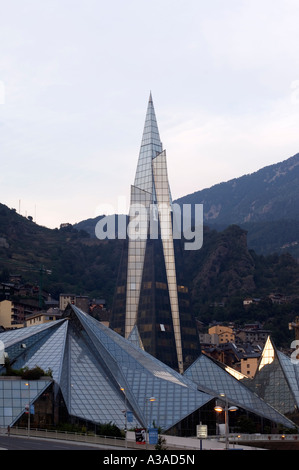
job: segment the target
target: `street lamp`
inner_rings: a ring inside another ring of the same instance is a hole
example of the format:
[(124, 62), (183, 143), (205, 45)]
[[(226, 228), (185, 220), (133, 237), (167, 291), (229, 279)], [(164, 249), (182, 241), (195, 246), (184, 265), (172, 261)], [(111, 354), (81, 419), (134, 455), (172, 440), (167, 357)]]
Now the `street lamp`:
[(28, 434), (28, 438), (30, 435), (30, 383), (28, 380), (25, 384), (26, 387), (28, 387), (28, 412), (27, 410), (28, 414), (28, 428), (27, 430)]
[(126, 393), (124, 387), (121, 387), (120, 390), (124, 393), (125, 399), (125, 446), (127, 449), (127, 400)]
[(224, 409), (221, 405), (217, 404), (214, 408), (215, 411), (220, 413), (224, 411), (225, 415), (225, 449), (228, 450), (229, 448), (229, 412), (237, 411), (238, 408), (235, 406), (228, 406), (228, 400), (226, 395), (224, 394), (220, 394), (221, 398), (225, 399), (225, 404)]
[(146, 432), (146, 445), (148, 441), (149, 443), (149, 428), (150, 424), (149, 422), (151, 419), (151, 414), (150, 412), (148, 417), (148, 402), (151, 403), (156, 401), (156, 398), (152, 396), (153, 397), (150, 397), (146, 398)]

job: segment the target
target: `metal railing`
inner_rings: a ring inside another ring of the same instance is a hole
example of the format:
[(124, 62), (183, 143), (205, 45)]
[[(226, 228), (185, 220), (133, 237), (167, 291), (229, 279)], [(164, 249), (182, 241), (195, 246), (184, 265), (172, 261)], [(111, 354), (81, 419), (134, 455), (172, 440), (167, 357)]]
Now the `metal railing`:
[[(155, 450), (155, 445), (147, 443), (145, 446), (141, 445), (131, 438), (127, 439), (119, 437), (99, 435), (92, 433), (84, 433), (56, 430), (35, 428), (31, 428), (28, 434), (28, 427), (20, 427), (14, 426), (10, 428), (9, 433), (12, 436), (21, 436), (35, 438), (39, 438), (59, 440), (63, 440), (72, 442), (76, 441), (77, 442), (95, 445), (111, 447), (125, 448), (138, 450), (142, 450), (146, 449), (151, 450)], [(167, 443), (167, 449), (171, 450), (182, 449), (189, 450), (191, 445), (183, 445), (184, 438), (182, 439), (179, 445), (174, 443)], [(0, 434), (8, 434), (7, 428), (0, 428)], [(197, 446), (191, 446), (191, 449), (197, 449)], [(195, 442), (197, 444), (196, 439)]]
[(285, 434), (280, 434), (230, 434), (229, 439), (230, 442), (235, 441), (233, 442), (244, 441), (242, 442), (249, 441), (253, 442), (270, 441), (281, 441), (296, 442), (296, 440), (299, 444), (299, 435), (297, 434)]
[[(105, 445), (110, 446), (125, 447), (126, 443), (125, 439), (121, 437), (107, 436), (100, 435), (89, 433), (85, 433), (73, 432), (58, 430), (41, 429), (31, 428), (28, 434), (28, 427), (15, 427), (10, 428), (9, 435), (20, 436), (46, 438), (50, 439), (63, 440), (82, 442), (92, 444)], [(2, 428), (1, 433), (8, 434), (8, 430)]]
[[(141, 450), (145, 448), (131, 439), (126, 440), (122, 437), (107, 436), (90, 433), (84, 433), (45, 429), (30, 428), (29, 437), (62, 440), (85, 443), (102, 446), (136, 449)], [(299, 442), (299, 434), (229, 434), (229, 441), (230, 445), (252, 445), (264, 442), (282, 442), (291, 443)], [(187, 439), (180, 438), (178, 442), (166, 442), (167, 449), (191, 449), (198, 450), (199, 446), (199, 440), (195, 437), (187, 443)], [(18, 427), (14, 426), (9, 429), (9, 434), (13, 436), (24, 436), (28, 437), (28, 427)], [(214, 436), (210, 435), (206, 440), (212, 442), (224, 442), (225, 436), (221, 435)], [(0, 435), (8, 435), (8, 429), (2, 427), (0, 430)], [(147, 444), (147, 449), (154, 449), (155, 446)]]

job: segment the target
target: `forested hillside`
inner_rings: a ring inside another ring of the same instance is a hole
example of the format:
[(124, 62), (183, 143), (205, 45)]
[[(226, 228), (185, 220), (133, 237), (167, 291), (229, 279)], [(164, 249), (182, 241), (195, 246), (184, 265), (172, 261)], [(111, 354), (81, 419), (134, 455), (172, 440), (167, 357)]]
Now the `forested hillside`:
[[(195, 251), (183, 251), (186, 283), (189, 287), (195, 316), (207, 325), (212, 320), (245, 322), (257, 320), (270, 323), (272, 328), (283, 335), (284, 341), (288, 323), (299, 311), (298, 297), (299, 293), (299, 265), (289, 254), (262, 256), (247, 248), (247, 232), (234, 224), (221, 232), (205, 227), (202, 249)], [(79, 231), (70, 226), (60, 229), (51, 230), (40, 226), (0, 204), (0, 280), (6, 280), (9, 274), (21, 273), (25, 280), (39, 283), (39, 269), (42, 265), (47, 270), (51, 270), (51, 274), (44, 276), (43, 287), (55, 299), (63, 292), (88, 295), (92, 298), (105, 298), (111, 308), (123, 242), (122, 240), (99, 240), (91, 237), (83, 230)], [(273, 305), (269, 298), (270, 293), (280, 293), (289, 298), (287, 304), (279, 306)], [(261, 298), (262, 302), (249, 308), (244, 309), (243, 300), (247, 297)]]
[(259, 253), (267, 254), (275, 252), (282, 253), (288, 251), (299, 259), (299, 153), (279, 163), (265, 167), (254, 173), (242, 176), (187, 195), (175, 201), (179, 204), (203, 204), (204, 218), (204, 224), (221, 230), (232, 224), (237, 224), (248, 231), (248, 245)]

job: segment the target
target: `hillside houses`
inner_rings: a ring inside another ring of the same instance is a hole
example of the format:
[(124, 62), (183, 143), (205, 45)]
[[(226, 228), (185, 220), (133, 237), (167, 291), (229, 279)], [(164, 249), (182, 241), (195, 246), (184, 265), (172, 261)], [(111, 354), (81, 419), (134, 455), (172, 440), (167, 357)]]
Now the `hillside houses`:
[(22, 277), (10, 277), (9, 282), (0, 282), (0, 328), (6, 330), (26, 327), (44, 323), (50, 321), (54, 321), (60, 318), (68, 304), (76, 305), (79, 308), (97, 318), (98, 320), (109, 324), (109, 316), (110, 312), (106, 310), (106, 303), (105, 299), (89, 299), (89, 297), (84, 295), (78, 295), (71, 293), (61, 293), (58, 300), (52, 299), (50, 294), (43, 291), (41, 292), (38, 286), (28, 283), (22, 282)]
[(255, 374), (262, 351), (267, 338), (270, 334), (270, 331), (265, 329), (258, 323), (244, 325), (244, 328), (236, 328), (231, 324), (227, 326), (219, 323), (210, 325), (208, 329), (208, 333), (200, 333), (200, 340), (203, 353), (213, 358), (234, 369), (247, 377), (252, 378)]

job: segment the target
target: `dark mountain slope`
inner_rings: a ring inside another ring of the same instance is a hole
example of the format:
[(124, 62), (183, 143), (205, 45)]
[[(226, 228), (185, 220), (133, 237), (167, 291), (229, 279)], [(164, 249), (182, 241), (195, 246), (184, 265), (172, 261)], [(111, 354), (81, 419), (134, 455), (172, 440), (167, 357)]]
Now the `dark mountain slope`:
[(275, 251), (279, 252), (290, 251), (294, 256), (299, 257), (299, 154), (296, 155), (280, 163), (265, 167), (254, 173), (237, 178), (185, 196), (175, 201), (179, 204), (203, 204), (204, 214), (204, 222), (211, 227), (222, 229), (232, 224), (236, 224), (248, 230), (248, 245), (261, 253), (267, 254)]
[(77, 294), (87, 294), (93, 297), (106, 297), (111, 298), (113, 294), (121, 249), (121, 243), (117, 241), (101, 241), (95, 238), (91, 240), (85, 231), (77, 231), (70, 226), (59, 230), (42, 227), (0, 204), (0, 273), (7, 270), (12, 274), (21, 274), (26, 279), (32, 282), (39, 282), (39, 270), (42, 265), (47, 270), (51, 270), (51, 274), (44, 277), (44, 287), (54, 298), (64, 291)]
[[(270, 293), (275, 292), (290, 296), (291, 302), (299, 296), (299, 265), (289, 254), (264, 256), (258, 255), (247, 247), (247, 232), (234, 224), (221, 232), (205, 227), (202, 249), (195, 251), (183, 251), (186, 283), (190, 288), (194, 314), (206, 324), (215, 319), (221, 321), (227, 320), (242, 323), (248, 319), (264, 321), (271, 319), (273, 329), (279, 324), (284, 323), (279, 327), (287, 332), (287, 325), (298, 312), (299, 304), (286, 306), (290, 310), (287, 317), (282, 310), (276, 314), (273, 305), (265, 304), (267, 308), (261, 311), (245, 310), (243, 306), (243, 299), (248, 296), (267, 299)], [(38, 284), (39, 280), (39, 268), (42, 266), (53, 273), (44, 276), (43, 287), (54, 298), (58, 298), (59, 294), (65, 292), (105, 298), (111, 308), (123, 243), (123, 240), (100, 240), (90, 237), (86, 232), (77, 230), (70, 226), (60, 230), (56, 229), (52, 230), (40, 226), (0, 204), (0, 281), (8, 274), (21, 274), (25, 280)]]
[(227, 224), (242, 224), (248, 222), (270, 221), (284, 219), (294, 219), (299, 221), (299, 154), (298, 154), (280, 163), (265, 167), (254, 173), (237, 178), (185, 196), (175, 201), (180, 204), (187, 203), (193, 204), (200, 203), (204, 205), (204, 221), (208, 223)]

